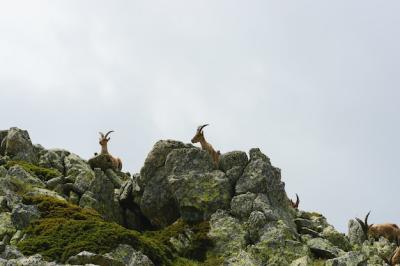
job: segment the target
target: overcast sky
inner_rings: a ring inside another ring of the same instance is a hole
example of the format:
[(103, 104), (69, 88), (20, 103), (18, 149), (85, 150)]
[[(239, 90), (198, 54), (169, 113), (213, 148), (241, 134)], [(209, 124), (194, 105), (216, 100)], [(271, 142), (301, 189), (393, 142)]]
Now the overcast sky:
[(400, 222), (400, 212), (398, 203), (400, 132), (399, 114), (400, 84), (400, 1), (389, 0), (285, 1), (187, 1), (80, 1), (0, 1), (0, 129), (15, 126), (29, 130), (32, 140), (48, 148), (65, 148), (87, 159), (98, 149), (98, 131), (116, 130), (109, 144), (109, 152), (122, 158), (125, 171), (139, 172), (147, 154), (156, 140), (169, 138), (189, 142), (199, 124), (211, 123), (205, 131), (207, 139), (222, 152), (258, 147), (270, 157), (274, 165), (282, 169), (282, 177), (290, 198), (299, 193), (302, 209), (322, 212), (335, 227), (344, 232), (349, 219), (372, 210), (370, 222)]

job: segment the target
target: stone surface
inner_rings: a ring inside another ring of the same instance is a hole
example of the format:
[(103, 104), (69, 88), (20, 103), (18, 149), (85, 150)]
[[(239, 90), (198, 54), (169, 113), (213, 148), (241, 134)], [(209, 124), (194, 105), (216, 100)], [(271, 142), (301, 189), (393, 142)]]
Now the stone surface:
[(12, 223), (14, 224), (15, 228), (19, 230), (23, 229), (28, 226), (30, 222), (36, 219), (40, 219), (40, 213), (36, 206), (20, 204), (19, 204), (12, 210), (11, 217)]
[(339, 248), (332, 245), (328, 240), (321, 238), (314, 238), (307, 241), (307, 245), (309, 246), (312, 253), (316, 256), (320, 258), (330, 259), (335, 258), (343, 253), (343, 251), (339, 249)]
[(13, 127), (8, 130), (8, 134), (2, 140), (0, 147), (0, 153), (10, 157), (14, 160), (22, 160), (30, 162), (37, 162), (38, 158), (28, 133), (26, 130), (22, 130), (15, 127)]
[(114, 221), (120, 224), (123, 224), (122, 210), (118, 203), (118, 199), (114, 193), (114, 187), (113, 183), (109, 180), (102, 170), (95, 168), (95, 176), (93, 180), (92, 180), (88, 189), (83, 195), (80, 200), (79, 205), (84, 208), (92, 208), (99, 212), (105, 219), (110, 221)]
[(10, 238), (16, 231), (16, 229), (12, 222), (11, 215), (11, 213), (7, 212), (2, 212), (4, 213), (0, 213), (0, 239), (3, 239), (5, 235), (8, 235)]
[(231, 212), (235, 217), (242, 218), (248, 218), (248, 217), (253, 210), (253, 203), (257, 196), (257, 195), (253, 193), (248, 192), (245, 194), (238, 195), (232, 198), (231, 203)]
[(361, 226), (356, 220), (352, 219), (348, 221), (348, 235), (350, 242), (352, 245), (357, 244), (362, 244), (366, 239), (366, 237)]
[(84, 251), (83, 251), (78, 254), (69, 258), (67, 261), (67, 264), (80, 265), (92, 264), (99, 265), (122, 266), (124, 266), (125, 265), (121, 262), (110, 257), (96, 254), (90, 252)]
[(17, 179), (24, 183), (34, 186), (41, 187), (45, 187), (45, 183), (40, 179), (26, 171), (25, 169), (18, 165), (15, 165), (8, 170), (7, 175), (7, 176), (16, 178)]
[(337, 258), (333, 259), (327, 260), (325, 264), (327, 266), (367, 266), (367, 259), (365, 255), (360, 252), (349, 252)]

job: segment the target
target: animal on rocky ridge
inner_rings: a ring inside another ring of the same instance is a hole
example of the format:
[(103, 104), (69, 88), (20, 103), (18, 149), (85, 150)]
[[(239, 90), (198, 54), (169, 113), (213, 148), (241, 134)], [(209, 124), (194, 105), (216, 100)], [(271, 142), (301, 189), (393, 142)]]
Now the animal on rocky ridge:
[(372, 224), (368, 225), (368, 218), (370, 214), (370, 212), (369, 211), (363, 222), (361, 219), (357, 218), (355, 219), (358, 221), (362, 228), (367, 238), (369, 235), (375, 239), (380, 239), (378, 238), (383, 237), (387, 239), (392, 242), (399, 244), (400, 236), (400, 228), (395, 224), (390, 223), (376, 224)]
[(105, 134), (105, 135), (101, 132), (99, 132), (100, 136), (99, 143), (101, 146), (101, 150), (100, 154), (107, 155), (109, 155), (112, 161), (112, 163), (115, 168), (116, 169), (121, 170), (122, 168), (122, 162), (120, 158), (112, 156), (108, 151), (108, 142), (110, 139), (110, 137), (108, 137), (110, 133), (114, 132), (115, 131), (110, 131)]
[(200, 144), (203, 150), (206, 150), (210, 155), (216, 167), (220, 166), (219, 165), (219, 161), (221, 153), (219, 152), (221, 151), (216, 151), (212, 146), (211, 144), (206, 141), (204, 135), (203, 128), (209, 125), (210, 124), (206, 124), (202, 125), (197, 128), (195, 136), (193, 137), (191, 141), (192, 143), (196, 143), (200, 142)]
[(300, 202), (298, 194), (296, 192), (296, 202), (295, 202), (290, 199), (291, 206), (296, 209), (298, 209), (299, 204)]

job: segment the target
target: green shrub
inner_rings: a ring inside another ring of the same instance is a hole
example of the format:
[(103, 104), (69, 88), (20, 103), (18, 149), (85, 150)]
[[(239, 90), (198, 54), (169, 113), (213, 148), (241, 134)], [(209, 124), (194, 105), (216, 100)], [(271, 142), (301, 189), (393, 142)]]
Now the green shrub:
[(36, 176), (42, 180), (43, 181), (47, 181), (55, 177), (58, 177), (62, 175), (57, 169), (50, 168), (46, 168), (42, 167), (29, 163), (25, 161), (8, 161), (5, 166), (6, 170), (12, 167), (13, 166), (18, 165), (28, 172)]

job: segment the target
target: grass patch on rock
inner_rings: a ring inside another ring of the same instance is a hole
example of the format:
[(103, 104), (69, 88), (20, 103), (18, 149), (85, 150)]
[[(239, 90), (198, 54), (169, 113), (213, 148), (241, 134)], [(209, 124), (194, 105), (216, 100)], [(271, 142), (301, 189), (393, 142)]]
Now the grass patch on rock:
[(8, 161), (5, 166), (6, 170), (12, 167), (13, 166), (18, 165), (28, 172), (36, 176), (42, 180), (43, 181), (47, 181), (55, 177), (58, 177), (62, 175), (57, 169), (50, 168), (46, 168), (42, 167), (29, 163), (25, 161)]
[[(216, 265), (214, 261), (221, 261), (213, 257), (207, 258), (207, 251), (212, 245), (211, 241), (207, 236), (209, 229), (208, 221), (192, 225), (187, 224), (180, 220), (170, 226), (158, 231), (150, 231), (143, 233), (127, 229), (117, 224), (104, 221), (96, 211), (89, 209), (84, 209), (66, 202), (45, 196), (24, 197), (23, 204), (36, 205), (41, 213), (41, 218), (32, 222), (23, 232), (28, 237), (18, 243), (18, 248), (26, 255), (41, 254), (45, 259), (60, 262), (64, 262), (71, 256), (75, 255), (84, 250), (99, 254), (109, 253), (120, 244), (130, 244), (134, 249), (142, 251), (146, 255), (157, 265), (181, 265), (185, 262), (190, 263), (185, 265)], [(177, 239), (190, 230), (190, 244), (182, 251), (176, 249), (170, 240)]]
[(143, 236), (137, 231), (129, 230), (115, 223), (106, 222), (101, 219), (99, 214), (92, 210), (83, 209), (77, 206), (48, 197), (36, 197), (32, 198), (25, 198), (23, 202), (37, 205), (42, 214), (42, 218), (31, 223), (23, 232), (29, 236), (18, 243), (18, 248), (26, 255), (32, 255), (38, 253), (42, 255), (49, 260), (53, 260), (64, 262), (71, 256), (75, 255), (84, 250), (99, 254), (110, 252), (120, 244), (127, 244), (147, 255), (156, 265), (171, 265), (173, 257), (168, 248), (159, 242)]

